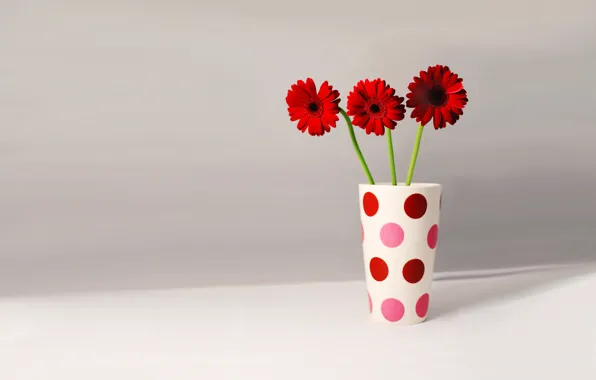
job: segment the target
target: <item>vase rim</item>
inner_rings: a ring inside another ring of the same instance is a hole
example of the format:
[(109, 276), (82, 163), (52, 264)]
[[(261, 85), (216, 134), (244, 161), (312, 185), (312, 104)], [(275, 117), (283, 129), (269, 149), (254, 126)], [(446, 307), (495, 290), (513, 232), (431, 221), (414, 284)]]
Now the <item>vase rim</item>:
[(416, 183), (414, 182), (409, 185), (411, 186), (405, 186), (405, 182), (398, 182), (396, 186), (392, 185), (392, 183), (388, 182), (381, 182), (379, 183), (371, 184), (367, 183), (363, 183), (359, 184), (359, 187), (399, 187), (422, 188), (432, 188), (441, 187), (441, 184), (437, 183)]

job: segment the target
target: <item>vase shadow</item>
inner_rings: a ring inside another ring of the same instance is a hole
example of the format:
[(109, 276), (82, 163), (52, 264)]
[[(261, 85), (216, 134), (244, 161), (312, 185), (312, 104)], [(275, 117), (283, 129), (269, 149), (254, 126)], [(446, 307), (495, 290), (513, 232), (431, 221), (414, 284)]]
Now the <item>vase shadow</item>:
[(590, 274), (596, 273), (596, 261), (575, 265), (556, 267), (550, 269), (532, 270), (523, 272), (498, 275), (492, 275), (469, 278), (455, 278), (448, 281), (438, 281), (434, 288), (430, 305), (428, 321), (438, 319), (483, 305), (487, 305), (496, 302), (516, 298), (525, 294), (535, 294), (547, 292), (558, 284), (562, 284), (576, 278)]

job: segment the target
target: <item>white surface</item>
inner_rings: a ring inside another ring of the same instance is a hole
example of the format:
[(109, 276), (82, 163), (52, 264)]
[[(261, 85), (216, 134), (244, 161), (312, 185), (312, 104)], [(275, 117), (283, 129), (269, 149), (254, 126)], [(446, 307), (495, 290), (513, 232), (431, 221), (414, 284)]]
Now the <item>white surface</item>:
[(170, 380), (265, 379), (442, 379), (588, 379), (596, 376), (596, 308), (593, 295), (596, 291), (595, 270), (577, 270), (552, 271), (481, 280), (435, 281), (429, 321), (418, 325), (401, 327), (369, 323), (365, 287), (361, 282), (258, 287), (240, 287), (110, 293), (105, 294), (5, 299), (0, 302), (0, 380), (95, 380), (166, 379)]

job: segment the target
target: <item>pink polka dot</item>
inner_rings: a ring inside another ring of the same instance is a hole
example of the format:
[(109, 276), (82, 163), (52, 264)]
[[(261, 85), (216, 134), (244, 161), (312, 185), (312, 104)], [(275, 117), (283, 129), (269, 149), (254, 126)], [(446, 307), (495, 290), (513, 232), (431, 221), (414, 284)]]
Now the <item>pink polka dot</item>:
[(390, 248), (394, 248), (399, 246), (403, 242), (404, 238), (404, 231), (401, 226), (395, 223), (387, 223), (381, 228), (380, 233), (380, 239), (384, 245)]
[(396, 322), (402, 319), (405, 313), (405, 308), (402, 302), (393, 298), (389, 298), (384, 300), (381, 306), (381, 312), (385, 319), (391, 322)]
[(423, 318), (427, 315), (429, 304), (429, 294), (425, 292), (418, 300), (416, 304), (416, 311), (417, 315), (421, 318)]
[(370, 294), (368, 294), (369, 311), (369, 313), (372, 313), (373, 306), (371, 296), (370, 298)]
[(427, 242), (430, 248), (433, 249), (435, 248), (437, 243), (438, 237), (438, 226), (439, 225), (435, 224), (429, 229), (427, 237)]

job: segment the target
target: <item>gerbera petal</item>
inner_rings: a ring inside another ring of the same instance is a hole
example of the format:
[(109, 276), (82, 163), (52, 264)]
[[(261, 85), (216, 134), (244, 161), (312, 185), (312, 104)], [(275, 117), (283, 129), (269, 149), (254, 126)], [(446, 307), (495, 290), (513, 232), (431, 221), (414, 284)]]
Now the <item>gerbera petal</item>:
[(310, 117), (310, 115), (306, 113), (307, 114), (303, 115), (299, 122), (297, 126), (297, 129), (301, 130), (304, 133), (306, 131), (308, 122)]
[(447, 105), (452, 108), (464, 108), (467, 103), (468, 99), (464, 95), (462, 96), (458, 94), (454, 95), (449, 95), (448, 102), (447, 100)]
[(363, 81), (361, 81), (353, 88), (354, 100), (357, 101), (365, 103), (368, 99), (368, 95), (367, 92), (366, 87)]
[(364, 107), (366, 103), (365, 102), (361, 95), (357, 93), (356, 92), (353, 96), (348, 99), (348, 108), (353, 107)]
[(384, 117), (382, 120), (384, 126), (390, 129), (394, 129), (397, 124), (398, 123), (392, 120), (387, 117)]
[(295, 121), (300, 119), (306, 112), (304, 108), (300, 107), (290, 107), (289, 109), (288, 107), (288, 111), (290, 118), (291, 121)]
[(413, 118), (415, 117), (420, 119), (418, 121), (422, 120), (422, 118), (426, 113), (429, 107), (429, 106), (425, 104), (425, 105), (416, 106), (412, 112), (412, 116)]
[(440, 108), (440, 109), (442, 117), (447, 123), (452, 124), (453, 124), (453, 117), (452, 119), (451, 112), (445, 107)]
[(340, 99), (330, 100), (328, 99), (332, 99), (330, 97), (326, 99), (328, 100), (323, 101), (323, 105), (326, 110), (328, 110), (337, 109), (338, 111)]
[(356, 97), (355, 95), (349, 95), (347, 101), (347, 109), (348, 113), (352, 108), (356, 108), (364, 107), (364, 104), (366, 103), (359, 101), (361, 100), (356, 100), (355, 101)]
[(440, 83), (442, 84), (444, 88), (449, 88), (459, 81), (461, 81), (462, 80), (458, 78), (458, 75), (449, 71), (448, 71), (443, 74), (442, 82)]
[(377, 79), (376, 82), (376, 96), (380, 97), (385, 91), (386, 85), (386, 81), (379, 79)]
[(323, 115), (322, 118), (324, 122), (323, 123), (324, 125), (328, 125), (335, 128), (337, 119), (333, 119), (333, 116), (335, 115)]
[(310, 99), (311, 95), (308, 91), (306, 83), (302, 80), (299, 80), (296, 84), (292, 86), (292, 88), (298, 97), (299, 93), (300, 95), (301, 96), (305, 96)]
[(396, 97), (398, 96), (394, 96), (390, 98), (385, 102), (385, 106), (389, 108), (392, 108), (401, 106), (401, 105), (404, 100), (404, 98)]
[(440, 107), (435, 107), (434, 112), (433, 120), (435, 129), (439, 129), (443, 127), (444, 123), (443, 119), (442, 118), (441, 111)]
[(462, 90), (463, 88), (463, 82), (461, 81), (459, 81), (448, 87), (446, 89), (447, 94), (453, 94), (458, 92)]
[(435, 130), (440, 128), (441, 119), (439, 113), (439, 117), (433, 117), (433, 121), (434, 127)]
[(325, 99), (332, 94), (332, 88), (328, 85), (328, 81), (324, 81), (321, 85), (317, 94), (320, 100), (324, 100)]
[(307, 78), (305, 89), (309, 94), (311, 97), (315, 97), (317, 95), (317, 91), (316, 86), (312, 78)]
[(353, 119), (352, 124), (364, 128), (367, 124), (370, 118), (367, 113), (363, 115), (356, 115)]
[(359, 96), (363, 99), (364, 103), (368, 102), (369, 101), (371, 97), (366, 91), (367, 90), (357, 89), (357, 92)]
[(366, 94), (366, 84), (365, 86), (366, 81), (362, 80), (357, 83), (358, 84), (354, 87), (354, 91), (359, 92), (365, 94)]
[[(408, 90), (413, 91), (415, 90), (418, 85), (418, 83), (416, 82), (411, 82), (408, 86)], [(415, 80), (419, 78), (414, 78)]]
[(374, 128), (374, 123), (375, 125), (374, 119), (370, 118), (369, 118), (366, 123), (365, 128), (365, 132), (368, 134), (372, 133), (372, 132)]
[(411, 112), (410, 117), (414, 119), (415, 119), (418, 124), (421, 120), (419, 114), (416, 113), (416, 110), (418, 109), (415, 109)]
[(352, 102), (349, 107), (355, 110), (364, 110), (365, 108), (365, 104), (363, 103), (356, 103)]
[(368, 80), (366, 80), (365, 84), (366, 94), (368, 95), (368, 99), (369, 98), (376, 95), (375, 93), (376, 91), (374, 83)]
[[(406, 102), (406, 106), (409, 108), (413, 108), (418, 106), (422, 104), (415, 99), (408, 99)], [(408, 95), (410, 95), (409, 93)]]
[(389, 100), (393, 98), (394, 98), (395, 93), (395, 89), (394, 89), (390, 87), (386, 87), (386, 88), (381, 96), (381, 99), (384, 100)]
[(423, 126), (427, 124), (431, 119), (433, 115), (433, 108), (435, 107), (428, 107), (426, 111), (423, 115), (421, 119), (421, 123)]
[(391, 109), (399, 106), (399, 101), (396, 100), (392, 98), (388, 98), (390, 99), (384, 101), (383, 103), (387, 109)]
[(309, 133), (314, 136), (320, 136), (324, 134), (323, 126), (320, 118), (311, 116), (309, 119), (308, 128)]
[(387, 113), (385, 116), (390, 119), (396, 121), (398, 121), (403, 120), (405, 112), (404, 112), (401, 110), (392, 110), (392, 111)]
[(384, 135), (384, 126), (381, 120), (382, 119), (376, 118), (374, 119), (373, 119), (375, 123), (375, 133), (377, 136)]
[(444, 72), (441, 65), (437, 65), (435, 68), (433, 79), (434, 79), (434, 83), (439, 84), (442, 82)]
[(309, 101), (309, 97), (304, 91), (300, 89), (295, 89), (297, 90), (289, 90), (287, 95), (286, 98), (286, 102), (289, 106), (296, 105), (296, 106), (303, 105), (307, 104)]
[(453, 94), (449, 94), (449, 98), (455, 100), (462, 100), (466, 99), (467, 95), (468, 94), (464, 91), (466, 90), (460, 90), (462, 91)]
[(428, 101), (426, 96), (427, 92), (427, 86), (423, 85), (420, 85), (411, 92), (405, 95), (409, 99), (410, 105), (406, 104), (406, 106), (411, 107), (415, 107), (417, 103), (418, 104), (428, 104)]
[(338, 115), (339, 113), (339, 109), (332, 108), (328, 109), (326, 107), (323, 111), (324, 116), (325, 115), (330, 115), (328, 116), (334, 119), (338, 119), (337, 113)]
[(462, 89), (462, 90), (453, 95), (458, 97), (465, 98), (466, 102), (468, 100), (467, 97), (467, 91), (464, 89)]
[(450, 108), (451, 111), (458, 115), (463, 115), (463, 109), (458, 107), (453, 107), (455, 108)]

